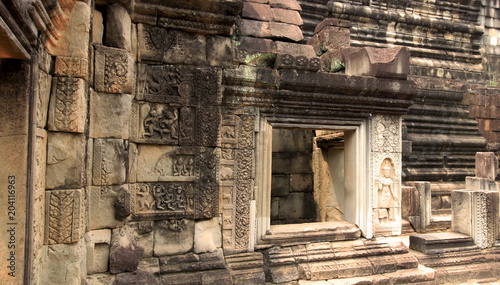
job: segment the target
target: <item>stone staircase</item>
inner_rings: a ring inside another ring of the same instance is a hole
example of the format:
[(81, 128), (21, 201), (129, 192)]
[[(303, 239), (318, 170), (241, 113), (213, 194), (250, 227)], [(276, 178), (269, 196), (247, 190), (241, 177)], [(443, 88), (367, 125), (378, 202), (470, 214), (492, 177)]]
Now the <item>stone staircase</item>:
[(267, 281), (275, 283), (297, 282), (306, 285), (308, 281), (321, 282), (329, 282), (323, 284), (400, 284), (426, 282), (434, 282), (435, 275), (434, 270), (419, 265), (418, 260), (410, 253), (408, 249), (400, 240), (391, 238), (378, 238), (370, 240), (361, 238), (353, 241), (322, 242), (288, 246), (275, 246), (264, 251), (264, 265)]

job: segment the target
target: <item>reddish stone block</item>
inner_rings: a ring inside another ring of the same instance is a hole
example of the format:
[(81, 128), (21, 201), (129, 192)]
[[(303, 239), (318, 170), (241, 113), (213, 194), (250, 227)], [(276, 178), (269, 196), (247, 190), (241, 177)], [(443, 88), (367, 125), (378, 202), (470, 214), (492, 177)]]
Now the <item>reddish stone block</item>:
[(341, 27), (349, 29), (351, 28), (351, 24), (350, 21), (336, 19), (330, 18), (328, 18), (324, 20), (317, 25), (314, 31), (314, 34), (316, 34), (320, 32), (322, 30), (327, 27)]
[(303, 25), (303, 21), (298, 11), (278, 8), (273, 8), (271, 9), (273, 16), (273, 20), (276, 22), (280, 22), (292, 24), (300, 26)]
[(239, 47), (240, 49), (244, 49), (249, 51), (253, 51), (269, 53), (275, 53), (277, 49), (276, 47), (276, 43), (273, 41), (269, 39), (256, 38), (252, 37), (242, 36), (239, 39), (240, 43)]
[(367, 47), (362, 48), (347, 48), (342, 50), (344, 57), (346, 68), (346, 74), (349, 75), (374, 76), (372, 77), (399, 79), (406, 79), (409, 71), (409, 49), (406, 47), (379, 48)]
[(245, 2), (243, 6), (242, 15), (243, 18), (245, 18), (266, 21), (272, 21), (274, 17), (273, 18), (273, 13), (271, 10), (270, 6), (266, 4), (254, 3)]
[(328, 50), (337, 49), (341, 47), (350, 47), (350, 32), (348, 28), (326, 26), (326, 27), (309, 39), (307, 43), (313, 46), (316, 53), (320, 55)]
[(250, 20), (238, 18), (236, 21), (237, 27), (238, 25), (239, 34), (243, 36), (250, 36), (262, 38), (269, 38), (271, 35), (270, 29), (269, 22)]
[(311, 58), (316, 56), (312, 46), (308, 45), (292, 43), (286, 42), (276, 41), (276, 45), (277, 53), (282, 54), (289, 54), (294, 56), (298, 56), (300, 55), (304, 56), (308, 58)]
[(278, 8), (294, 10), (298, 11), (302, 11), (302, 9), (300, 5), (297, 0), (269, 0), (269, 3), (272, 8)]
[(302, 41), (304, 38), (301, 30), (298, 26), (290, 24), (282, 23), (272, 22), (270, 23), (269, 24), (270, 31), (270, 35), (272, 38), (279, 39), (284, 39), (291, 40), (297, 42)]

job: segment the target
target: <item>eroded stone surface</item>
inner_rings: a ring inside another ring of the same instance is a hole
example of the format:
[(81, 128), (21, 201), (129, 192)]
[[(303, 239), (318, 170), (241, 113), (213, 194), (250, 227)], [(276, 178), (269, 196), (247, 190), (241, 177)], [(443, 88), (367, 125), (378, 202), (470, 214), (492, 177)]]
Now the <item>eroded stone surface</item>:
[[(60, 284), (77, 285), (84, 284), (87, 276), (86, 272), (85, 259), (86, 250), (85, 249), (85, 243), (82, 239), (77, 242), (70, 244), (55, 244), (47, 246), (43, 258), (44, 268), (42, 272), (41, 284)], [(62, 268), (64, 268), (66, 274), (60, 274)]]
[(94, 139), (93, 150), (92, 180), (92, 184), (104, 186), (111, 185), (119, 185), (124, 184), (126, 180), (128, 156), (128, 142), (120, 139)]
[(101, 46), (96, 46), (95, 50), (94, 87), (97, 92), (114, 93), (125, 93), (132, 94), (133, 90), (135, 71), (134, 60), (131, 54), (126, 51), (127, 50)]
[(90, 137), (95, 138), (115, 138), (128, 139), (132, 104), (132, 95), (128, 94), (109, 94), (93, 92), (91, 90), (90, 99)]
[(76, 134), (57, 132), (48, 132), (47, 151), (46, 189), (69, 189), (80, 188), (82, 185), (84, 168), (85, 142), (83, 134)]
[[(124, 224), (123, 214), (123, 209), (116, 205), (121, 203), (120, 199), (123, 195), (122, 191), (128, 193), (128, 185), (114, 186), (105, 186), (92, 186), (88, 187), (88, 193), (90, 201), (89, 212), (89, 228), (92, 229), (115, 228)], [(128, 202), (123, 205), (128, 207), (128, 214), (125, 218), (130, 214), (130, 196)]]
[(131, 29), (132, 23), (129, 15), (126, 9), (121, 5), (116, 3), (111, 5), (107, 6), (106, 33), (106, 45), (112, 47), (121, 48), (131, 52), (131, 36), (132, 38)]
[(194, 238), (194, 252), (197, 253), (213, 252), (214, 251), (222, 246), (221, 239), (221, 227), (220, 222), (218, 218), (214, 218), (212, 219), (203, 221), (199, 221), (195, 223)]
[(87, 254), (86, 253), (86, 258), (87, 274), (103, 273), (108, 271), (109, 257), (109, 251), (111, 240), (111, 230), (109, 229), (90, 231), (86, 233), (85, 237)]
[(143, 248), (137, 245), (134, 238), (130, 232), (123, 228), (119, 228), (117, 229), (113, 229), (112, 234), (110, 252), (110, 262), (109, 264), (110, 268), (110, 272), (114, 274), (124, 272), (132, 272), (136, 270), (143, 252)]
[(191, 251), (193, 248), (195, 223), (193, 220), (181, 219), (177, 220), (173, 219), (172, 220), (160, 221), (155, 222), (154, 233), (154, 255), (159, 256), (181, 254)]

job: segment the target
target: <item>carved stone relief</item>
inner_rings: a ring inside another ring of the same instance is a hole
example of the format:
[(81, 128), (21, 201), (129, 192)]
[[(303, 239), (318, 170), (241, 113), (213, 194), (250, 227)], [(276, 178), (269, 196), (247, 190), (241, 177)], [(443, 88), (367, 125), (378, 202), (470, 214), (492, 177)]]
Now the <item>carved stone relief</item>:
[(188, 107), (183, 107), (180, 111), (180, 124), (179, 137), (180, 145), (194, 145), (196, 142), (196, 108)]
[(193, 76), (194, 76), (191, 68), (171, 65), (152, 65), (140, 64), (138, 71), (138, 83), (136, 99), (150, 102), (169, 103), (196, 104)]
[(49, 112), (48, 129), (52, 131), (59, 131), (83, 133), (84, 129), (87, 110), (87, 106), (85, 96), (85, 83), (83, 79), (62, 77), (54, 77), (52, 85), (52, 93), (50, 101)]
[(377, 189), (376, 196), (376, 208), (374, 212), (374, 218), (376, 222), (381, 223), (388, 223), (396, 221), (395, 210), (396, 207), (400, 207), (399, 198), (396, 187), (398, 186), (398, 181), (396, 180), (396, 176), (393, 162), (390, 158), (386, 158), (382, 161), (379, 172), (379, 176), (375, 180), (375, 188)]
[(40, 69), (38, 73), (39, 75), (37, 88), (36, 95), (37, 93), (36, 104), (36, 126), (39, 128), (45, 128), (47, 121), (48, 110), (51, 86), (52, 77)]
[(198, 140), (201, 146), (218, 146), (219, 142), (219, 133), (221, 121), (221, 116), (220, 107), (199, 107), (197, 116), (198, 122), (197, 124), (198, 128)]
[(113, 185), (123, 185), (126, 181), (128, 158), (128, 142), (120, 139), (94, 139), (93, 152), (92, 184), (104, 186)]
[(138, 151), (137, 180), (141, 182), (156, 181), (194, 181), (196, 177), (196, 167), (195, 163), (196, 149), (192, 148), (181, 148), (170, 146), (161, 146), (139, 145)]
[(47, 214), (46, 214), (45, 237), (45, 244), (75, 243), (80, 240), (84, 233), (84, 218), (83, 197), (82, 192), (79, 188), (78, 190), (61, 190), (47, 191), (45, 196)]
[(87, 79), (88, 73), (88, 60), (85, 58), (76, 57), (62, 56), (57, 56), (56, 58), (54, 70), (55, 75), (59, 76), (72, 77), (76, 77), (84, 79)]
[(133, 123), (131, 123), (131, 139), (136, 142), (153, 143), (160, 144), (177, 145), (179, 141), (179, 109), (171, 106), (159, 104), (140, 103), (133, 105)]
[(180, 218), (194, 218), (195, 214), (195, 189), (193, 183), (171, 182), (151, 182), (147, 183), (138, 183), (131, 186), (131, 195), (132, 193), (131, 206), (135, 219), (148, 219), (152, 218), (157, 219)]
[(134, 60), (131, 54), (123, 50), (109, 47), (97, 46), (95, 52), (95, 66), (94, 87), (97, 92), (114, 93), (127, 93), (132, 94), (135, 74), (135, 69)]
[(183, 32), (170, 29), (168, 30), (143, 24), (138, 24), (138, 38), (139, 58), (141, 62), (150, 61), (162, 62), (176, 64), (193, 64), (197, 65), (206, 63), (206, 37), (203, 35)]
[(379, 115), (373, 117), (373, 128), (374, 126), (373, 135), (373, 151), (384, 152), (401, 152), (401, 121), (400, 117), (396, 116), (385, 116)]

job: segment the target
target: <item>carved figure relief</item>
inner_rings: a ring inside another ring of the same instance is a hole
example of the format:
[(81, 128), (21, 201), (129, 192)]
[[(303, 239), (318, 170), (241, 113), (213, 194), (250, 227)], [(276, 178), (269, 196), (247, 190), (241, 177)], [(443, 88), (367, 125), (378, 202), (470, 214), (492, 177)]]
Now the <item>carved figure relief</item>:
[(105, 67), (104, 84), (105, 92), (114, 93), (123, 93), (122, 87), (127, 84), (128, 80), (128, 56), (124, 54), (115, 54), (107, 53), (105, 56)]
[(195, 128), (196, 112), (195, 108), (187, 107), (183, 107), (180, 112), (180, 141), (181, 145), (190, 145), (195, 143)]
[(173, 168), (173, 176), (194, 176), (194, 158), (191, 156), (178, 156), (174, 159)]
[(377, 208), (375, 212), (375, 216), (378, 220), (379, 223), (385, 223), (392, 222), (396, 220), (395, 213), (395, 207), (399, 205), (399, 200), (396, 193), (395, 184), (395, 175), (394, 166), (390, 158), (385, 158), (381, 164), (380, 175), (376, 181), (377, 197)]
[(178, 139), (178, 113), (177, 109), (165, 107), (160, 111), (156, 107), (152, 107), (143, 122), (145, 133), (144, 131), (143, 137), (154, 137), (159, 135), (160, 139), (168, 138), (173, 139)]
[(138, 94), (138, 99), (153, 102), (163, 102), (167, 103), (174, 102), (180, 102), (179, 97), (187, 99), (193, 96), (194, 90), (192, 81), (194, 77), (188, 68), (169, 65), (140, 65), (140, 72)]
[(137, 192), (136, 203), (136, 210), (139, 212), (148, 212), (154, 210), (155, 200), (155, 199), (152, 192), (151, 191), (151, 187), (147, 184), (141, 184), (138, 188)]
[(183, 186), (179, 185), (171, 185), (167, 186), (160, 184), (156, 184), (154, 187), (154, 192), (156, 203), (156, 209), (161, 210), (169, 210), (173, 211), (186, 209), (186, 201), (185, 190)]
[(184, 230), (186, 228), (187, 224), (187, 220), (183, 219), (171, 219), (167, 221), (167, 225), (170, 230), (179, 232)]

